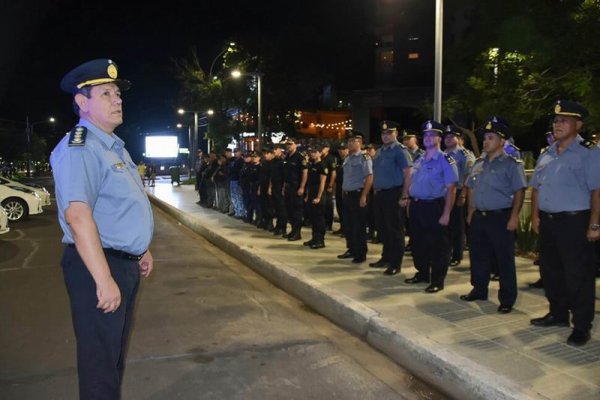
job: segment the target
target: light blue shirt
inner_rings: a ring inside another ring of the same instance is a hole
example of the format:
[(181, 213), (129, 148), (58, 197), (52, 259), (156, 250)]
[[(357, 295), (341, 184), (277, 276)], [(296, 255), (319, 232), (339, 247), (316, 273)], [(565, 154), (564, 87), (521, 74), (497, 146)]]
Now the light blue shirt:
[(446, 151), (446, 154), (450, 155), (457, 163), (457, 167), (459, 178), (457, 185), (457, 189), (461, 189), (466, 178), (475, 160), (474, 155), (463, 148), (458, 146), (452, 151)]
[(91, 208), (103, 248), (110, 248), (127, 252), (136, 255), (144, 253), (148, 248), (152, 239), (154, 226), (152, 209), (136, 167), (124, 146), (124, 142), (114, 134), (108, 135), (86, 120), (80, 119), (79, 126), (87, 127), (87, 137), (83, 146), (68, 146), (69, 134), (61, 140), (52, 153), (50, 160), (52, 166), (55, 183), (59, 222), (64, 234), (62, 242), (67, 244), (74, 243), (73, 236), (65, 219), (65, 211), (71, 202), (84, 202)]
[(456, 163), (451, 157), (447, 157), (439, 148), (437, 152), (431, 159), (427, 160), (425, 155), (416, 160), (413, 166), (410, 191), (410, 196), (414, 198), (430, 200), (446, 196), (447, 189), (447, 185), (456, 184), (458, 180), (458, 173)]
[(343, 167), (343, 174), (342, 191), (352, 191), (362, 189), (364, 188), (364, 183), (366, 178), (373, 173), (372, 166), (372, 161), (370, 157), (360, 152), (354, 154), (350, 154), (344, 159), (342, 167)]
[(554, 212), (587, 210), (591, 208), (591, 191), (600, 188), (600, 150), (599, 146), (584, 147), (582, 138), (578, 136), (568, 148), (557, 154), (557, 143), (552, 144), (538, 159), (534, 173), (530, 182), (530, 186), (538, 191), (538, 204), (541, 211), (552, 213)]
[(523, 163), (505, 153), (490, 161), (487, 156), (476, 161), (467, 179), (466, 184), (468, 188), (474, 189), (472, 200), (472, 204), (475, 209), (485, 211), (511, 208), (513, 199), (514, 193), (528, 186), (526, 180)]
[(403, 173), (404, 169), (412, 165), (412, 159), (406, 147), (396, 141), (388, 145), (382, 146), (377, 152), (373, 160), (373, 186), (375, 190), (387, 189), (402, 186), (404, 182), (404, 177)]

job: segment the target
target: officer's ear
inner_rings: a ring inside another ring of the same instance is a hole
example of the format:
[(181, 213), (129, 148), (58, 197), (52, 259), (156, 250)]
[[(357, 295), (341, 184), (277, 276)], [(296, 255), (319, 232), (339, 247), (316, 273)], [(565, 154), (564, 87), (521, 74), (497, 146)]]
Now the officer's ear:
[(577, 132), (581, 131), (581, 130), (583, 127), (583, 121), (581, 119), (577, 119), (576, 122), (576, 128)]
[(74, 101), (77, 105), (81, 111), (86, 112), (88, 111), (88, 97), (81, 93), (77, 93), (74, 98)]

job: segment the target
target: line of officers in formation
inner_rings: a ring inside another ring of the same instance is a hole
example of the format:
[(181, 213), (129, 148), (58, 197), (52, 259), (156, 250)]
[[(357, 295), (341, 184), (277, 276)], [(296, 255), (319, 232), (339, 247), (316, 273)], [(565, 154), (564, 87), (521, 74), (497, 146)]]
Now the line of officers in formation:
[[(477, 160), (471, 151), (464, 149), (461, 129), (429, 119), (421, 126), (423, 149), (419, 149), (416, 134), (404, 132), (399, 142), (399, 125), (391, 120), (380, 123), (382, 147), (364, 146), (362, 135), (354, 133), (338, 149), (339, 158), (332, 155), (328, 144), (312, 146), (303, 154), (293, 139), (262, 149), (262, 157), (256, 153), (242, 154), (236, 149), (218, 157), (213, 153), (197, 165), (199, 204), (221, 210), (291, 241), (301, 240), (301, 228), (307, 220), (312, 228), (312, 238), (303, 244), (311, 249), (325, 248), (325, 233), (332, 226), (334, 198), (347, 251), (337, 257), (358, 264), (366, 262), (369, 210), (373, 210), (378, 241), (382, 243), (382, 256), (368, 267), (384, 269), (385, 275), (395, 275), (400, 272), (405, 250), (405, 235), (409, 232), (412, 257), (417, 273), (403, 282), (407, 284), (425, 284), (424, 293), (435, 293), (443, 290), (448, 267), (461, 263), (465, 241), (465, 221), (468, 225), (472, 291), (459, 297), (464, 301), (487, 300), (490, 276), (499, 279), (498, 313), (510, 313), (518, 296), (515, 262), (515, 240), (527, 182), (523, 165), (511, 141), (509, 122), (495, 115), (476, 131), (483, 143), (483, 153)], [(595, 311), (596, 242), (600, 237), (600, 147), (578, 135), (589, 112), (578, 103), (558, 100), (551, 111), (554, 143), (542, 151), (529, 185), (532, 189), (532, 227), (539, 235), (540, 271), (550, 308), (548, 315), (530, 320), (533, 326), (574, 326), (567, 344), (578, 346), (588, 343)]]

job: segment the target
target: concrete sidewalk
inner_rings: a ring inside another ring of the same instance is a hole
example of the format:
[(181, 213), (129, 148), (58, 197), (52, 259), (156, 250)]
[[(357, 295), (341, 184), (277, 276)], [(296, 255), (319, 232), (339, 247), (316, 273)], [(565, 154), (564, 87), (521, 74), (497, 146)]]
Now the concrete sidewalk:
[[(379, 259), (381, 246), (370, 244), (367, 263), (355, 265), (348, 260), (338, 260), (335, 256), (345, 251), (345, 240), (328, 234), (325, 249), (315, 250), (302, 246), (302, 241), (290, 242), (223, 214), (197, 205), (197, 194), (191, 186), (175, 187), (157, 180), (157, 186), (147, 189), (153, 203), (249, 266), (287, 292), (295, 296), (337, 324), (353, 332), (403, 366), (456, 399), (600, 399), (600, 329), (594, 327), (591, 340), (585, 347), (575, 348), (565, 345), (570, 328), (540, 328), (529, 325), (529, 319), (544, 315), (549, 309), (542, 290), (529, 290), (526, 285), (539, 277), (538, 269), (529, 259), (517, 258), (517, 267), (520, 292), (514, 311), (506, 316), (496, 313), (498, 282), (491, 282), (489, 301), (467, 303), (459, 300), (459, 295), (470, 292), (468, 256), (459, 267), (450, 268), (444, 290), (436, 294), (423, 293), (424, 285), (407, 285), (402, 281), (415, 273), (410, 255), (405, 257), (401, 273), (393, 277), (384, 276), (381, 269), (368, 268), (368, 263)], [(310, 230), (303, 228), (303, 240), (310, 239)]]

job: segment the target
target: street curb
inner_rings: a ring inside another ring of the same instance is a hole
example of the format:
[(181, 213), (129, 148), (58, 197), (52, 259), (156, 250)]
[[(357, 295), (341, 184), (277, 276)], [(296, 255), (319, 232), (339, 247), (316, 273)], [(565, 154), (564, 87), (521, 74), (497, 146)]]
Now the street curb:
[(148, 193), (150, 200), (161, 209), (230, 255), (240, 260), (281, 289), (296, 297), (335, 323), (357, 335), (398, 364), (453, 398), (458, 399), (497, 400), (525, 400), (542, 398), (521, 385), (497, 375), (492, 371), (454, 352), (447, 350), (438, 343), (419, 334), (408, 327), (381, 317), (378, 312), (351, 298), (289, 267), (282, 265), (266, 256), (258, 256), (251, 246), (241, 246), (215, 230), (200, 223), (198, 219), (189, 215)]

